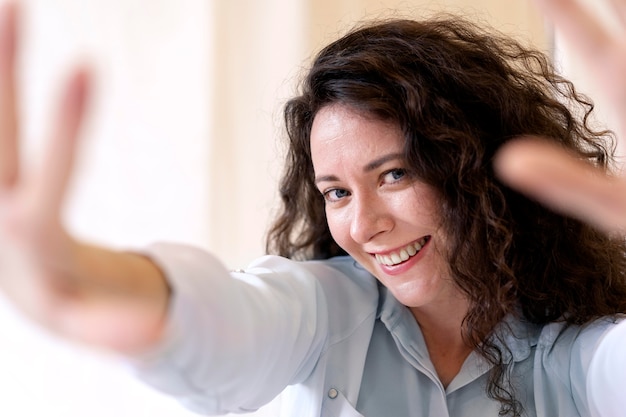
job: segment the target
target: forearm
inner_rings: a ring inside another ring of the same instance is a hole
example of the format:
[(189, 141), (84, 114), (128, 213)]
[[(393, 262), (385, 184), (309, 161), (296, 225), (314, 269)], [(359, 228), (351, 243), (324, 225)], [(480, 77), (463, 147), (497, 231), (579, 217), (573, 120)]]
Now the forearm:
[(54, 274), (52, 288), (48, 291), (39, 315), (45, 326), (68, 338), (113, 350), (126, 355), (133, 355), (149, 349), (160, 340), (165, 324), (170, 295), (170, 289), (161, 270), (148, 258), (137, 253), (117, 251), (97, 246), (74, 242), (71, 246), (71, 256), (66, 268)]
[(71, 280), (81, 292), (98, 297), (116, 299), (125, 299), (144, 304), (149, 304), (157, 311), (164, 313), (166, 309), (170, 293), (170, 288), (161, 270), (148, 258), (138, 253), (117, 251), (98, 246), (80, 243), (75, 243), (74, 248), (74, 265)]

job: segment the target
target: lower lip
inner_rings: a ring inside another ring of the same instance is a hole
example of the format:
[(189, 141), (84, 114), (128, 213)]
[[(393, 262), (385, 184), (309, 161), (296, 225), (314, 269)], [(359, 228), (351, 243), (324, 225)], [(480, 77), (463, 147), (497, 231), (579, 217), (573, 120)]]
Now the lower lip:
[(420, 250), (417, 254), (405, 261), (399, 264), (390, 266), (382, 264), (378, 264), (381, 270), (385, 273), (389, 275), (398, 275), (403, 273), (410, 269), (426, 255), (426, 250), (430, 247), (431, 237), (426, 243)]

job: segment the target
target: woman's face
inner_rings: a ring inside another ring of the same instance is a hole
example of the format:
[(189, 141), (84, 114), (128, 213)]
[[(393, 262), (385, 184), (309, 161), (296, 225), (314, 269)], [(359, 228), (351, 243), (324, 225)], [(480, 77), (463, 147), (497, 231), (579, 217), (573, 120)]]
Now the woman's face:
[(403, 154), (404, 137), (397, 126), (372, 118), (363, 117), (346, 106), (330, 105), (319, 110), (314, 120), (311, 133), (311, 150), (317, 188), (324, 196), (328, 225), (333, 238), (349, 254), (376, 277), (405, 305), (416, 308), (425, 307), (433, 303), (450, 301), (450, 297), (458, 293), (451, 279), (445, 257), (446, 237), (440, 224), (440, 203), (436, 191), (431, 187), (407, 175)]

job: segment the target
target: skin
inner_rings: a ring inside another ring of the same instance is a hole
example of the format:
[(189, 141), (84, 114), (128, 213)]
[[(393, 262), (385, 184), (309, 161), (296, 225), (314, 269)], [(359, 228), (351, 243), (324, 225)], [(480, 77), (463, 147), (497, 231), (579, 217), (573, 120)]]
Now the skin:
[[(436, 190), (407, 174), (401, 154), (404, 142), (400, 129), (395, 125), (359, 115), (348, 107), (339, 105), (330, 105), (321, 109), (314, 118), (311, 134), (311, 154), (316, 177), (316, 185), (325, 198), (327, 220), (332, 236), (341, 247), (379, 280), (403, 304), (408, 306), (422, 329), (430, 355), (444, 385), (455, 376), (470, 350), (461, 339), (461, 322), (467, 311), (467, 303), (451, 279), (445, 254), (446, 236), (440, 224), (439, 212), (440, 202)], [(413, 256), (398, 264), (390, 266), (378, 261), (376, 255), (389, 256), (393, 253), (397, 254), (408, 245), (427, 240), (426, 244)]]
[[(495, 167), (501, 178), (510, 185), (556, 209), (590, 223), (610, 234), (618, 233), (623, 235), (626, 231), (626, 179), (623, 175), (607, 175), (571, 157), (569, 153), (535, 137), (520, 139), (503, 148), (495, 160)], [(596, 90), (602, 92), (597, 101), (603, 101), (606, 108), (613, 111), (619, 124), (612, 126), (618, 140), (618, 148), (623, 156), (620, 163), (624, 164), (626, 129), (626, 43), (626, 0), (610, 0), (614, 15), (621, 25), (621, 30), (614, 31), (574, 0), (535, 0), (536, 5), (552, 21), (570, 49), (579, 55), (579, 61), (597, 84)]]
[(71, 340), (100, 346), (125, 354), (135, 354), (151, 347), (161, 337), (169, 296), (169, 289), (160, 271), (148, 259), (135, 254), (118, 252), (78, 242), (63, 227), (61, 216), (67, 184), (70, 177), (82, 118), (88, 101), (90, 78), (88, 69), (78, 68), (71, 74), (57, 107), (58, 113), (48, 139), (45, 156), (35, 168), (25, 172), (19, 165), (20, 122), (17, 111), (18, 101), (14, 69), (18, 47), (18, 10), (14, 4), (5, 2), (0, 9), (0, 237), (0, 287), (13, 303), (26, 314), (50, 330)]

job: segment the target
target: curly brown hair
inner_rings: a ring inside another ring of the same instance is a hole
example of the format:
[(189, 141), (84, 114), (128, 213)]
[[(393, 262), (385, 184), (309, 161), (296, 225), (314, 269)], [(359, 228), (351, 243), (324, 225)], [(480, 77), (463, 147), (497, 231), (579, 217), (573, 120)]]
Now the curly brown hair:
[(579, 221), (554, 212), (504, 185), (496, 176), (491, 162), (500, 146), (519, 135), (539, 135), (562, 145), (593, 165), (609, 169), (615, 144), (610, 132), (593, 130), (588, 121), (594, 105), (556, 72), (545, 55), (499, 33), (454, 16), (440, 16), (426, 21), (394, 20), (375, 22), (355, 29), (320, 51), (301, 86), (301, 94), (288, 102), (284, 112), (289, 143), (286, 168), (280, 187), (283, 207), (268, 235), (267, 251), (296, 259), (322, 259), (346, 253), (332, 240), (326, 220), (323, 198), (315, 186), (309, 143), (313, 118), (322, 107), (337, 103), (400, 126), (406, 141), (404, 156), (411, 173), (437, 190), (442, 197), (443, 224), (451, 241), (448, 259), (455, 284), (466, 294), (471, 304), (463, 325), (464, 339), (494, 365), (489, 381), (487, 394), (501, 402), (501, 414), (521, 415), (523, 407), (515, 398), (501, 350), (493, 340), (496, 326), (507, 314), (521, 314), (524, 320), (540, 324), (560, 320), (579, 325), (603, 316), (626, 312), (625, 240), (612, 238)]

